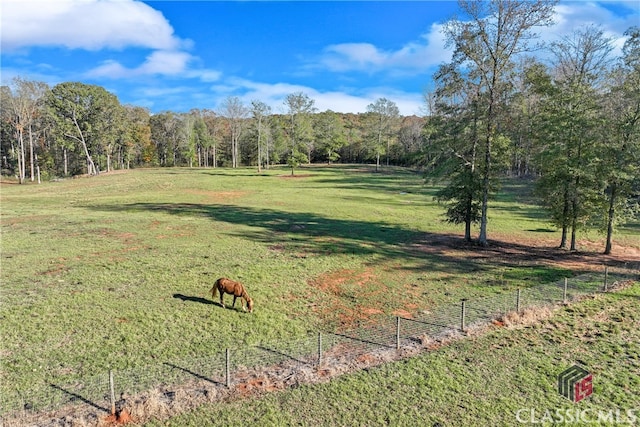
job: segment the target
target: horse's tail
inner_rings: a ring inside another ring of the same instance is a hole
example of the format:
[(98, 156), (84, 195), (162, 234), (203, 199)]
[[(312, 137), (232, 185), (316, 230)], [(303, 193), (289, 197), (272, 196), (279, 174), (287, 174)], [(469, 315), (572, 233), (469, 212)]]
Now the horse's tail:
[(215, 299), (216, 294), (218, 290), (218, 285), (220, 280), (218, 279), (214, 284), (210, 291), (212, 296), (212, 299)]

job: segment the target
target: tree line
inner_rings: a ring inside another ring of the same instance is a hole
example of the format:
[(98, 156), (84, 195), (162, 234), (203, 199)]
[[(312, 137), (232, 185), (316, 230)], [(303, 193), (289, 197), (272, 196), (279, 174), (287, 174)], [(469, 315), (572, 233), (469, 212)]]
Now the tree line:
[[(637, 217), (640, 194), (640, 28), (628, 28), (621, 57), (612, 57), (613, 43), (598, 26), (585, 27), (546, 47), (536, 43), (534, 30), (550, 24), (555, 1), (545, 0), (459, 1), (464, 20), (451, 19), (443, 29), (453, 53), (451, 62), (440, 65), (433, 77), (434, 89), (425, 95), (425, 116), (402, 116), (395, 102), (382, 97), (369, 105), (364, 113), (317, 112), (314, 100), (301, 92), (289, 94), (283, 102), (283, 113), (274, 114), (269, 106), (257, 99), (246, 105), (237, 97), (228, 97), (218, 110), (196, 109), (183, 113), (169, 111), (153, 114), (143, 107), (124, 105), (102, 87), (69, 81), (50, 88), (44, 83), (17, 78), (1, 89), (0, 158), (3, 175), (16, 176), (21, 182), (84, 174), (94, 175), (104, 171), (153, 166), (225, 167), (256, 166), (258, 171), (276, 164), (289, 164), (292, 175), (299, 164), (320, 162), (375, 163), (376, 170), (388, 164), (421, 168), (427, 179), (442, 182), (437, 198), (445, 207), (447, 221), (464, 225), (466, 240), (471, 241), (472, 225), (479, 224), (479, 244), (487, 245), (488, 209), (502, 177), (509, 175), (535, 179), (537, 196), (555, 226), (562, 230), (560, 247), (576, 250), (576, 233), (582, 228), (599, 228), (607, 234), (605, 253), (610, 253), (615, 225)], [(537, 57), (526, 54), (535, 48)]]
[(344, 114), (331, 111), (317, 112), (313, 100), (301, 92), (289, 94), (284, 101), (285, 114), (274, 114), (269, 106), (257, 99), (246, 105), (237, 97), (228, 97), (219, 110), (195, 109), (185, 113), (168, 111), (152, 114), (145, 108), (129, 105), (121, 105), (117, 97), (99, 86), (76, 82), (61, 83), (51, 88), (44, 83), (15, 78), (10, 86), (1, 87), (1, 163), (3, 175), (14, 176), (21, 182), (83, 174), (94, 175), (116, 169), (165, 166), (224, 167), (256, 166), (260, 170), (275, 164), (289, 164), (292, 169), (303, 163), (343, 161), (361, 163), (373, 160), (378, 163), (410, 165), (418, 152), (424, 118), (414, 116), (402, 118), (395, 103), (383, 98), (369, 105), (366, 113)]

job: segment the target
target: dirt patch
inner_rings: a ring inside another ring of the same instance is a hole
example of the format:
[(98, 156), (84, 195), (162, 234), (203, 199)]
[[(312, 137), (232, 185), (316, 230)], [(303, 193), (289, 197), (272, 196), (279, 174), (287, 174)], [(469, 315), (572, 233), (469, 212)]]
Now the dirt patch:
[(395, 316), (397, 316), (410, 319), (413, 318), (413, 313), (410, 312), (406, 310), (400, 309), (399, 310), (395, 310), (392, 314)]
[(324, 275), (310, 281), (308, 285), (320, 291), (317, 302), (311, 306), (316, 316), (329, 324), (335, 324), (341, 330), (349, 329), (355, 326), (372, 323), (384, 313), (382, 307), (373, 305), (380, 299), (380, 295), (388, 292), (387, 287), (379, 282), (375, 272), (371, 267), (361, 271), (343, 269)]
[[(308, 282), (310, 288), (317, 290), (304, 297), (312, 302), (309, 306), (315, 315), (326, 325), (342, 330), (349, 329), (374, 322), (383, 314), (412, 318), (416, 316), (422, 307), (429, 307), (429, 297), (424, 295), (424, 286), (410, 281), (409, 275), (406, 279), (401, 275), (406, 266), (390, 263), (360, 270), (342, 269), (319, 276)], [(464, 241), (461, 236), (453, 235), (430, 234), (406, 246), (406, 250), (417, 257), (439, 259), (444, 263), (455, 263), (457, 259), (469, 264), (473, 268), (490, 268), (520, 269), (530, 267), (538, 269), (549, 268), (560, 268), (570, 270), (578, 274), (589, 272), (602, 272), (605, 265), (612, 271), (618, 268), (640, 263), (639, 251), (634, 247), (615, 247), (612, 255), (605, 256), (601, 254), (601, 243), (581, 242), (582, 251), (572, 252), (554, 247), (558, 243), (550, 238), (535, 238), (512, 240), (497, 233), (487, 247)], [(451, 283), (457, 274), (443, 269), (442, 276), (445, 283)], [(461, 283), (468, 283), (466, 278)]]
[(110, 426), (116, 426), (130, 424), (134, 422), (133, 418), (131, 416), (128, 411), (124, 410), (115, 414), (112, 414), (104, 418), (101, 426), (105, 427)]

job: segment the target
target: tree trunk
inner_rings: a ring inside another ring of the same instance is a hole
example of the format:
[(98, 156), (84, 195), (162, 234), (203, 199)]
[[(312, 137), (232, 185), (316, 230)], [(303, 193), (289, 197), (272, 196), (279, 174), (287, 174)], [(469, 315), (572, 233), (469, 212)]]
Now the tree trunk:
[(87, 173), (90, 175), (97, 175), (97, 170), (95, 164), (89, 152), (88, 147), (84, 138), (84, 136), (74, 115), (73, 120), (79, 135), (79, 138), (75, 138), (81, 143), (86, 157), (87, 163)]
[(604, 254), (607, 255), (611, 254), (612, 248), (612, 242), (613, 226), (615, 214), (615, 200), (617, 196), (617, 185), (614, 181), (611, 188), (611, 192), (609, 200), (609, 207), (607, 219), (607, 229), (606, 242)]
[(67, 149), (65, 148), (63, 148), (63, 161), (64, 175), (67, 176), (68, 176), (68, 162)]
[(261, 139), (261, 127), (259, 123), (258, 128), (258, 138), (257, 153), (258, 173), (261, 173), (262, 169), (262, 160)]
[(22, 129), (18, 129), (18, 155), (17, 159), (18, 169), (18, 175), (19, 183), (23, 185), (25, 178), (26, 174), (25, 170), (26, 166), (25, 157), (25, 151), (23, 133)]
[(29, 138), (30, 160), (30, 167), (31, 181), (33, 182), (35, 179), (35, 172), (34, 149), (33, 137), (32, 128), (31, 124), (29, 124)]
[(560, 245), (559, 244), (559, 249), (566, 249), (567, 247), (567, 243), (568, 227), (565, 225), (563, 225), (562, 229)]
[(569, 216), (569, 198), (568, 189), (565, 183), (564, 200), (562, 219), (562, 230), (561, 241), (559, 247), (561, 249), (566, 249), (567, 247), (568, 222)]
[[(491, 165), (492, 156), (491, 155), (492, 143), (494, 128), (493, 120), (494, 120), (493, 114), (495, 101), (493, 89), (490, 89), (488, 110), (487, 117), (487, 131), (485, 151), (485, 161), (483, 173), (482, 188), (482, 197), (481, 216), (479, 240), (480, 245), (484, 246), (488, 246), (487, 230), (488, 216), (488, 202), (490, 181)], [(497, 72), (494, 68), (491, 88), (495, 88), (497, 81)]]
[(465, 223), (465, 234), (464, 241), (469, 242), (473, 241), (472, 240), (471, 235), (471, 221), (469, 220), (468, 219)]

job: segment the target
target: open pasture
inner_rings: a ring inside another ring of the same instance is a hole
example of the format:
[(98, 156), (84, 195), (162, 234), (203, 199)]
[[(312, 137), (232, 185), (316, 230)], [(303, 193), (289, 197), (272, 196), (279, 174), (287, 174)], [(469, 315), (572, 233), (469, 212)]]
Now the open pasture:
[[(424, 186), (421, 175), (401, 168), (378, 173), (360, 166), (302, 168), (292, 178), (287, 169), (272, 169), (259, 174), (253, 169), (163, 169), (137, 170), (36, 185), (2, 184), (2, 275), (1, 306), (2, 334), (0, 390), (27, 390), (40, 382), (68, 382), (81, 376), (212, 354), (225, 348), (300, 337), (320, 329), (332, 330), (348, 328), (394, 314), (408, 317), (437, 305), (556, 280), (617, 260), (592, 253), (571, 254), (549, 249), (558, 243), (559, 233), (550, 230), (539, 208), (530, 203), (530, 184), (518, 181), (507, 182), (490, 212), (489, 235), (493, 246), (485, 250), (461, 243), (461, 228), (442, 222), (442, 209), (433, 200), (434, 188)], [(243, 313), (240, 307), (223, 309), (207, 293), (216, 279), (223, 276), (242, 282), (255, 302), (254, 314)], [(615, 237), (621, 260), (639, 255), (637, 229), (631, 228)], [(580, 241), (583, 246), (597, 252), (603, 248), (595, 233)]]

